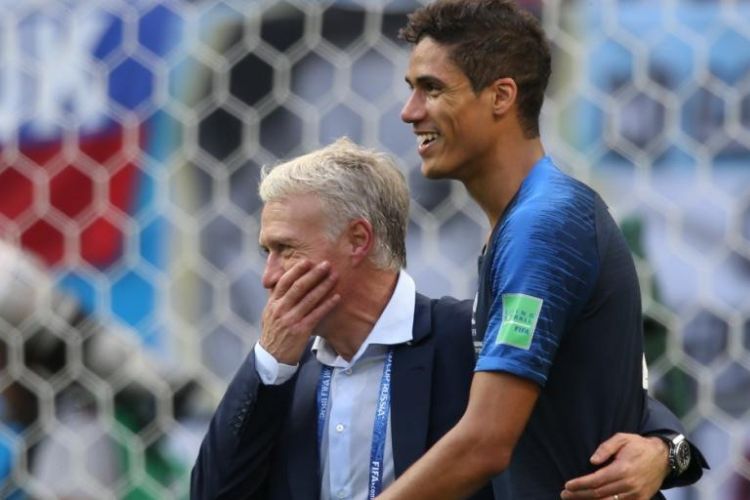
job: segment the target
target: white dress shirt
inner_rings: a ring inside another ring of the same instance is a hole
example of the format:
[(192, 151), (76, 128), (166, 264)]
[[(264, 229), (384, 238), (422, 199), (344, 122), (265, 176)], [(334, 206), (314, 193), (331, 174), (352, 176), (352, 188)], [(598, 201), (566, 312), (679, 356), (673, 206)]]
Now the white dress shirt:
[[(367, 498), (370, 458), (374, 420), (385, 357), (389, 346), (405, 343), (411, 341), (415, 303), (415, 283), (405, 271), (401, 271), (394, 293), (369, 335), (349, 362), (337, 354), (323, 338), (316, 336), (312, 349), (319, 362), (333, 368), (328, 414), (320, 451), (321, 461), (321, 499), (344, 499), (361, 500)], [(292, 377), (297, 367), (278, 363), (266, 350), (256, 343), (255, 352), (257, 370), (264, 384), (280, 384)], [(394, 472), (391, 429), (389, 414), (385, 447), (382, 486), (384, 490), (394, 479)]]

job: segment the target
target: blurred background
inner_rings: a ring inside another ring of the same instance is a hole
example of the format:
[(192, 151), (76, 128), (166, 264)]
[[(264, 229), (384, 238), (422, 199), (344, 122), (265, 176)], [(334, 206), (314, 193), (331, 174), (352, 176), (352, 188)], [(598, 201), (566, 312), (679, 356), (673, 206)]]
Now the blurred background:
[[(409, 51), (395, 36), (418, 2), (407, 0), (234, 1), (182, 0), (0, 0), (0, 498), (139, 499), (187, 498), (189, 473), (208, 420), (229, 380), (258, 337), (258, 323), (266, 295), (260, 284), (263, 260), (257, 249), (259, 205), (256, 186), (260, 166), (306, 152), (343, 135), (396, 156), (412, 190), (407, 266), (422, 293), (472, 298), (476, 285), (476, 257), (489, 227), (460, 184), (422, 180), (414, 137), (398, 116), (408, 91), (403, 79)], [(610, 205), (635, 253), (642, 285), (651, 392), (674, 409), (706, 454), (713, 468), (696, 487), (670, 492), (670, 499), (750, 499), (750, 1), (693, 0), (629, 1), (530, 0), (521, 3), (540, 17), (553, 45), (553, 76), (542, 118), (542, 136), (548, 150), (565, 170), (596, 188)]]

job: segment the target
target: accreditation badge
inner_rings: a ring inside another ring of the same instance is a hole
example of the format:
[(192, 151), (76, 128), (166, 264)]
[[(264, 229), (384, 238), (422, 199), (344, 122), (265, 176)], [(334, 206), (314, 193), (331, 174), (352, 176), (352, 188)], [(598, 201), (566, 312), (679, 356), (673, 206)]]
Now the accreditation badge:
[(509, 294), (502, 294), (503, 309), (502, 320), (495, 340), (497, 345), (503, 344), (526, 350), (530, 348), (542, 307), (543, 300), (526, 294)]

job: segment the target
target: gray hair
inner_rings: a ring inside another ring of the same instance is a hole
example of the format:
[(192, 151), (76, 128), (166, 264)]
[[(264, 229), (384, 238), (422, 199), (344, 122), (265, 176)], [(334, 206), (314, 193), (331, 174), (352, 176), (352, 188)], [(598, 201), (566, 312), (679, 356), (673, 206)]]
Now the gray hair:
[(397, 271), (406, 265), (405, 238), (409, 207), (409, 194), (405, 179), (389, 155), (358, 146), (344, 136), (330, 145), (273, 167), (263, 166), (258, 192), (263, 202), (276, 201), (295, 195), (312, 193), (318, 196), (329, 222), (328, 236), (332, 239), (338, 237), (349, 222), (359, 218), (367, 219), (372, 225), (375, 237), (374, 250), (370, 260), (379, 268)]

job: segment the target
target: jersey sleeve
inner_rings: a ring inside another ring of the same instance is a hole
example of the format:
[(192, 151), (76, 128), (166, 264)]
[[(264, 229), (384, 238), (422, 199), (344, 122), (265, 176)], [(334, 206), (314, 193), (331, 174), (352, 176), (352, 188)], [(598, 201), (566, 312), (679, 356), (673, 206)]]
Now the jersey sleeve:
[(510, 214), (493, 240), (489, 318), (483, 345), (475, 371), (498, 371), (507, 372), (533, 381), (544, 387), (556, 352), (571, 324), (582, 310), (592, 293), (598, 272), (598, 256), (596, 230), (592, 205), (583, 199), (561, 206), (547, 205), (542, 209), (532, 205)]

